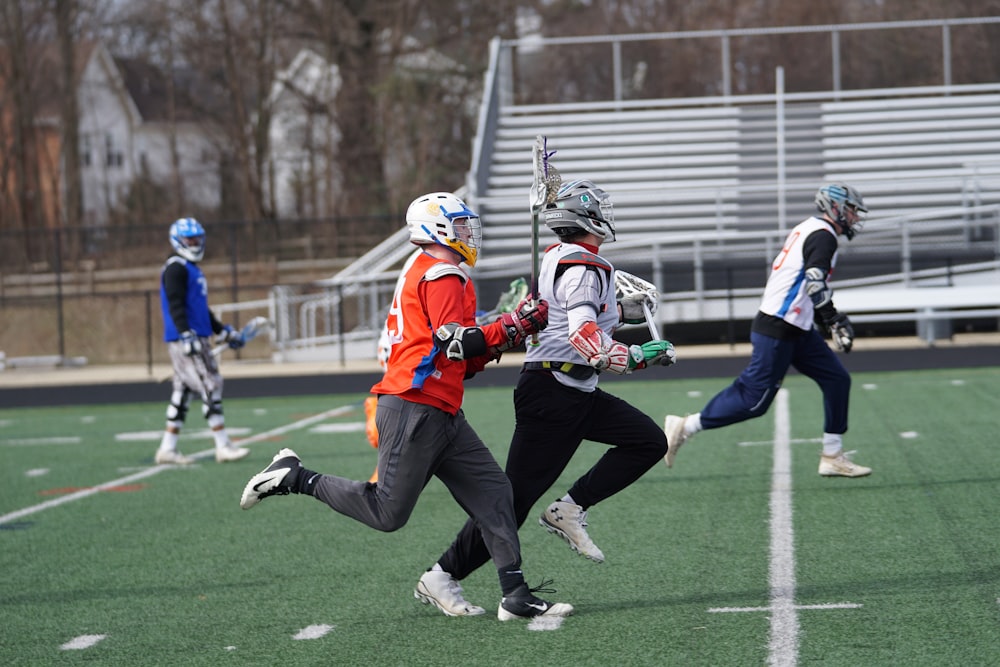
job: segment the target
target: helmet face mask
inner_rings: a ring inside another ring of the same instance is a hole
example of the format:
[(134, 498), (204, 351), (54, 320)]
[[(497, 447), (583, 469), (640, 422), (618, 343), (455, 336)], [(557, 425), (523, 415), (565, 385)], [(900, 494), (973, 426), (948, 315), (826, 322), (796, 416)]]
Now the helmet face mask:
[(545, 224), (559, 236), (563, 236), (582, 230), (608, 242), (615, 241), (615, 231), (613, 205), (608, 194), (588, 180), (577, 180), (564, 184), (560, 189), (554, 203), (547, 205), (544, 214)]
[(446, 247), (458, 254), (469, 267), (475, 266), (482, 243), (482, 230), (479, 216), (466, 205), (461, 199), (450, 193), (438, 192), (417, 197), (410, 205), (406, 214), (406, 222), (410, 232), (410, 242), (419, 245), (437, 244)]
[(844, 183), (833, 183), (821, 187), (817, 192), (815, 199), (817, 209), (840, 227), (844, 235), (850, 240), (863, 229), (865, 216), (868, 211), (859, 192), (851, 186)]
[(199, 262), (203, 258), (205, 250), (205, 231), (199, 222), (193, 218), (182, 218), (175, 221), (170, 228), (169, 236), (171, 244), (177, 254), (188, 261)]

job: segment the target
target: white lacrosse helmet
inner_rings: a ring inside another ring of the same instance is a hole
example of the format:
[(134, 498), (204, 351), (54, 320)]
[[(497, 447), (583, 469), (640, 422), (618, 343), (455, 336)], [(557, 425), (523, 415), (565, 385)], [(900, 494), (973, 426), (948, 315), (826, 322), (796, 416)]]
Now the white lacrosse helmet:
[(178, 255), (192, 262), (199, 262), (203, 257), (205, 249), (205, 231), (199, 222), (193, 218), (180, 218), (171, 225), (169, 235), (171, 244)]
[(868, 211), (859, 192), (851, 186), (844, 183), (832, 183), (820, 187), (815, 198), (817, 209), (839, 225), (847, 239), (851, 240), (864, 227), (864, 216)]
[(544, 212), (545, 224), (559, 236), (581, 229), (609, 242), (615, 241), (615, 232), (613, 206), (607, 193), (588, 180), (575, 180), (562, 185), (557, 194), (555, 202), (547, 205)]
[(444, 192), (434, 192), (419, 197), (410, 204), (406, 214), (406, 222), (409, 229), (411, 242), (418, 245), (436, 244), (444, 246), (456, 252), (469, 267), (475, 266), (481, 244), (482, 234), (479, 216), (466, 205), (461, 199), (450, 193)]

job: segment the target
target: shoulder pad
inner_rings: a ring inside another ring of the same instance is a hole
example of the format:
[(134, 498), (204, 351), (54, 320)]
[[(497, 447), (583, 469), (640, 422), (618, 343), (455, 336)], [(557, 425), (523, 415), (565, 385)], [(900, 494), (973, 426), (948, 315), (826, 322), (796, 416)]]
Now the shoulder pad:
[(188, 260), (178, 255), (171, 255), (167, 260), (166, 264), (170, 264), (179, 263), (185, 265), (188, 263)]
[(428, 269), (423, 276), (423, 280), (430, 281), (436, 280), (449, 275), (455, 275), (462, 281), (463, 285), (468, 281), (469, 277), (459, 266), (453, 265), (446, 262), (441, 262), (435, 264)]
[(610, 272), (614, 269), (611, 264), (596, 254), (585, 251), (577, 251), (568, 254), (558, 260), (560, 265), (582, 265), (597, 268)]

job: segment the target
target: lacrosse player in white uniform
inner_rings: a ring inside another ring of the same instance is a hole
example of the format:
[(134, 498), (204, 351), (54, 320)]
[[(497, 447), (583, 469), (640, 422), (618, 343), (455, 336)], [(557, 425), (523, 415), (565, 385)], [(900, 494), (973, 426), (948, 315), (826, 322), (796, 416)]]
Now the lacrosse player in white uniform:
[[(601, 244), (615, 240), (613, 209), (607, 194), (588, 180), (565, 183), (544, 212), (546, 224), (560, 239), (546, 250), (542, 259), (537, 286), (539, 298), (549, 303), (549, 325), (538, 334), (538, 345), (528, 344), (526, 358), (514, 395), (516, 422), (505, 469), (514, 493), (514, 511), (518, 526), (523, 524), (536, 501), (551, 488), (585, 439), (610, 446), (598, 462), (572, 485), (567, 494), (547, 507), (539, 521), (544, 528), (564, 538), (574, 550), (594, 561), (603, 563), (604, 555), (587, 534), (586, 509), (629, 486), (662, 458), (668, 447), (663, 431), (647, 414), (597, 387), (599, 372), (624, 374), (653, 365), (671, 365), (676, 357), (671, 342), (660, 340), (629, 346), (610, 337), (622, 322), (639, 323), (644, 321), (643, 303), (652, 311), (657, 307), (658, 293), (653, 286), (616, 301), (616, 270), (598, 254)], [(479, 528), (470, 519), (449, 548), (420, 582), (424, 590), (447, 615), (463, 615), (471, 605), (461, 597), (461, 588), (448, 582), (465, 578), (490, 559)], [(439, 582), (430, 578), (436, 570), (450, 574)]]
[(835, 183), (821, 186), (814, 198), (819, 215), (811, 217), (793, 228), (773, 263), (759, 310), (753, 322), (751, 332), (752, 353), (749, 365), (733, 383), (710, 400), (701, 412), (683, 417), (668, 414), (663, 427), (671, 444), (665, 460), (667, 466), (672, 467), (678, 448), (700, 430), (717, 428), (764, 415), (772, 402), (790, 366), (816, 382), (822, 391), (825, 413), (821, 455), (818, 471), (821, 476), (861, 477), (871, 474), (871, 468), (853, 463), (843, 450), (842, 437), (847, 430), (851, 377), (814, 324), (829, 332), (837, 348), (847, 354), (853, 346), (854, 331), (848, 318), (834, 307), (828, 280), (836, 263), (839, 235), (851, 240), (863, 226), (863, 216), (867, 211), (859, 192), (848, 184)]
[(231, 326), (222, 324), (208, 307), (206, 278), (196, 263), (204, 257), (205, 233), (201, 224), (193, 218), (180, 218), (171, 225), (169, 235), (174, 252), (167, 260), (161, 273), (160, 287), (161, 305), (164, 327), (164, 338), (173, 367), (172, 394), (166, 413), (166, 429), (154, 459), (157, 464), (190, 464), (194, 459), (179, 453), (177, 443), (179, 434), (184, 424), (192, 395), (196, 394), (202, 399), (203, 413), (215, 439), (215, 457), (218, 462), (237, 461), (249, 455), (250, 449), (236, 446), (231, 442), (226, 431), (222, 407), (223, 379), (219, 371), (217, 360), (212, 351), (212, 336), (226, 342), (231, 349), (239, 349), (245, 342), (241, 333)]

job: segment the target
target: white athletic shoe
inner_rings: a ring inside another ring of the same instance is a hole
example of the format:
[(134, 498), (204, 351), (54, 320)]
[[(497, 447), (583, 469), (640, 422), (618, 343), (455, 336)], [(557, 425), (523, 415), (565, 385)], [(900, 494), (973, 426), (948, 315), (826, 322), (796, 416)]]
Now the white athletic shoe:
[(818, 470), (820, 476), (828, 476), (860, 477), (868, 475), (872, 472), (871, 468), (856, 464), (848, 458), (849, 454), (853, 454), (853, 452), (841, 452), (831, 458), (822, 454)]
[(154, 460), (157, 465), (167, 465), (171, 464), (178, 465), (188, 465), (194, 462), (193, 458), (186, 456), (175, 450), (171, 450), (157, 449)]
[(586, 513), (581, 506), (561, 501), (556, 501), (549, 505), (539, 520), (539, 524), (551, 533), (557, 534), (567, 541), (573, 550), (598, 563), (605, 561), (604, 553), (593, 543), (586, 530)]
[(215, 451), (215, 460), (220, 463), (236, 461), (240, 460), (248, 456), (251, 452), (248, 448), (236, 446), (232, 444), (222, 447), (217, 447)]
[(427, 571), (420, 578), (414, 592), (414, 597), (424, 604), (432, 604), (448, 616), (473, 616), (485, 614), (485, 609), (470, 603), (464, 599), (461, 584), (447, 572), (441, 571)]
[(681, 446), (685, 443), (689, 436), (684, 432), (685, 417), (673, 415), (669, 415), (665, 417), (664, 430), (668, 443), (668, 450), (664, 458), (665, 463), (668, 468), (672, 468), (676, 456)]

